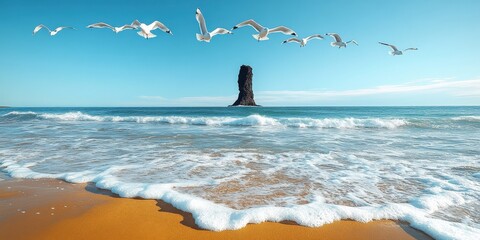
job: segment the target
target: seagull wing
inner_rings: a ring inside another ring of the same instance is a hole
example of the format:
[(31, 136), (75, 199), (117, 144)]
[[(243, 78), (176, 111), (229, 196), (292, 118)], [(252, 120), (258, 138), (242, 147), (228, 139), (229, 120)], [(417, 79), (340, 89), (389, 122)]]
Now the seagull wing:
[(358, 43), (354, 40), (349, 40), (351, 41), (347, 41), (346, 44), (348, 44), (352, 43), (358, 46)]
[(127, 25), (124, 25), (119, 28), (119, 32), (122, 31), (129, 29), (135, 29), (137, 28), (131, 25), (125, 24)]
[(232, 34), (232, 32), (224, 28), (217, 28), (210, 33), (210, 34), (212, 37), (218, 34)]
[(139, 28), (141, 24), (138, 20), (134, 20), (130, 25), (134, 27), (135, 27), (135, 29)]
[(75, 31), (75, 28), (68, 26), (60, 26), (62, 27), (58, 27), (54, 30), (57, 32), (58, 32), (64, 29), (74, 29)]
[(281, 32), (282, 33), (286, 35), (292, 35), (296, 36), (296, 33), (292, 30), (289, 28), (283, 26), (279, 26), (271, 29), (269, 29), (269, 33)]
[(200, 30), (202, 35), (208, 33), (207, 26), (206, 28), (206, 23), (202, 13), (201, 13), (200, 9), (197, 8), (196, 13), (196, 19), (199, 24)]
[(247, 25), (252, 27), (258, 32), (260, 32), (265, 28), (259, 24), (252, 19), (249, 19), (234, 26), (233, 29), (235, 29), (240, 27), (247, 26)]
[(393, 45), (381, 42), (378, 43), (389, 47), (394, 51), (398, 51), (397, 47)]
[(304, 39), (307, 41), (314, 39), (324, 39), (324, 37), (322, 35), (318, 34), (314, 35), (312, 35)]
[(403, 51), (415, 50), (418, 50), (418, 48), (408, 48)]
[(170, 30), (162, 23), (158, 21), (155, 21), (153, 22), (149, 25), (147, 26), (152, 30), (154, 30), (158, 28), (167, 33), (168, 33), (172, 34)]
[(47, 29), (50, 33), (51, 31), (49, 28), (42, 24), (39, 25), (34, 28), (32, 35), (33, 34), (35, 34), (36, 33), (43, 28)]
[(342, 42), (342, 40), (340, 36), (338, 34), (334, 33), (327, 33), (326, 35), (333, 37), (336, 42)]
[(300, 43), (303, 42), (299, 39), (295, 38), (291, 38), (289, 39), (288, 39), (284, 41), (283, 42), (283, 43), (287, 43), (294, 42)]
[(115, 28), (110, 25), (103, 22), (98, 22), (100, 23), (95, 23), (87, 26), (87, 28), (108, 28), (114, 30), (114, 29)]

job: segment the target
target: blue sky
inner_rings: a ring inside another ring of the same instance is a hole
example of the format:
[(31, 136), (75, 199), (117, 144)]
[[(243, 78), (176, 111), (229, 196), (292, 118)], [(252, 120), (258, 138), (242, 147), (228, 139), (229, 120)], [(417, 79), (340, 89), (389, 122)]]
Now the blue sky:
[[(389, 1), (372, 0), (360, 1), (252, 1), (91, 1), (51, 1), (1, 0), (0, 5), (0, 20), (3, 24), (3, 33), (0, 39), (0, 105), (17, 106), (225, 106), (234, 102), (237, 94), (237, 75), (240, 64), (250, 64), (254, 70), (254, 87), (257, 103), (268, 106), (301, 105), (480, 105), (480, 54), (479, 41), (480, 1), (421, 0)], [(288, 36), (272, 33), (269, 41), (257, 42), (251, 36), (255, 32), (250, 28), (238, 28), (233, 35), (217, 36), (209, 43), (195, 41), (195, 33), (200, 32), (194, 15), (197, 7), (201, 8), (210, 31), (217, 27), (230, 28), (242, 21), (252, 18), (268, 28), (283, 25), (292, 28), (302, 37), (318, 33), (337, 32), (346, 40), (354, 39), (361, 45), (339, 50), (329, 46), (331, 39), (310, 42), (304, 49), (295, 44), (281, 44)], [(86, 29), (87, 24), (103, 21), (115, 25), (130, 23), (135, 19), (148, 23), (158, 19), (173, 31), (173, 37), (157, 30), (157, 38), (145, 40), (131, 30), (116, 34), (106, 29)], [(396, 44), (400, 48), (417, 47), (421, 50), (394, 57), (388, 55), (388, 48), (377, 44), (378, 40)], [(41, 23), (53, 28), (63, 25), (73, 26), (78, 30), (65, 30), (52, 37), (42, 30), (32, 37), (32, 28)]]

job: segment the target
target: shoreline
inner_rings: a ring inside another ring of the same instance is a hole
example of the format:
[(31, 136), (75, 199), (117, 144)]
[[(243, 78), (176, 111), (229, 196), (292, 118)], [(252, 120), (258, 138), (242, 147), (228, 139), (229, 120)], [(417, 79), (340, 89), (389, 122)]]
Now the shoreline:
[(134, 238), (153, 239), (329, 239), (433, 239), (426, 234), (411, 227), (406, 223), (388, 220), (382, 220), (363, 223), (347, 220), (342, 220), (316, 228), (305, 227), (292, 222), (268, 222), (257, 224), (250, 224), (241, 229), (217, 232), (201, 229), (197, 227), (191, 214), (177, 209), (171, 205), (159, 200), (121, 198), (109, 191), (100, 189), (91, 184), (74, 184), (55, 179), (41, 179), (37, 180), (23, 179), (6, 179), (0, 182), (0, 205), (3, 212), (0, 216), (0, 239), (104, 239), (130, 239)]

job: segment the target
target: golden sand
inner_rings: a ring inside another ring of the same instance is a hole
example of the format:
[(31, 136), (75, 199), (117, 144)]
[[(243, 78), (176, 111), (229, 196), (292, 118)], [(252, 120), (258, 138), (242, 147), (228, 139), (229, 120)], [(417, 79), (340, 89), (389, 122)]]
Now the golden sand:
[(265, 240), (274, 239), (432, 239), (425, 234), (402, 223), (386, 220), (363, 223), (352, 221), (340, 221), (317, 228), (311, 228), (300, 226), (290, 222), (251, 224), (240, 230), (216, 232), (200, 229), (195, 225), (191, 214), (180, 211), (165, 202), (153, 200), (119, 198), (107, 191), (100, 190), (89, 184), (71, 184), (56, 180), (9, 180), (0, 182), (0, 239), (199, 239), (246, 239), (250, 240), (259, 239)]

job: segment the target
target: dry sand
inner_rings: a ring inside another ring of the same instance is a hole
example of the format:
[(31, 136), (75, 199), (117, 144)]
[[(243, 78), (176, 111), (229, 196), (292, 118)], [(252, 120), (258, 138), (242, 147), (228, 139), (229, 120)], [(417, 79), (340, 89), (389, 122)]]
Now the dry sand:
[(363, 223), (352, 221), (340, 221), (317, 228), (311, 228), (300, 226), (290, 222), (252, 224), (242, 229), (233, 231), (214, 232), (200, 229), (196, 227), (191, 214), (180, 211), (165, 202), (153, 200), (119, 198), (108, 191), (101, 190), (90, 184), (72, 184), (57, 180), (28, 180), (9, 179), (0, 182), (0, 239), (198, 239), (246, 239), (250, 240), (259, 239), (265, 240), (272, 239), (400, 239), (432, 239), (425, 234), (408, 226), (408, 224), (386, 220)]

